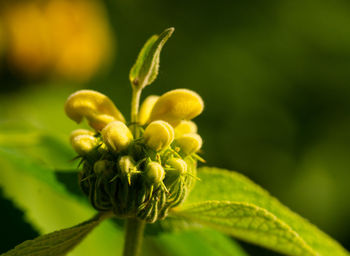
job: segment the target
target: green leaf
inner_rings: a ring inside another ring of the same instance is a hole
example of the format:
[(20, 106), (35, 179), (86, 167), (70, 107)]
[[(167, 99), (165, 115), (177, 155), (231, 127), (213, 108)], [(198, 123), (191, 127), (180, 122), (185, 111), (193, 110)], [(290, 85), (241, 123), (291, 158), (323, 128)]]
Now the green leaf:
[(129, 76), (130, 81), (135, 88), (143, 88), (148, 85), (152, 83), (156, 78), (158, 74), (160, 57), (160, 53), (164, 45), (174, 31), (174, 28), (168, 28), (158, 36), (159, 35), (153, 35), (145, 44), (139, 54), (135, 64), (131, 69)]
[(158, 235), (164, 233), (171, 233), (190, 230), (199, 230), (203, 228), (203, 225), (194, 222), (184, 218), (172, 215), (168, 215), (164, 220), (160, 220), (152, 224), (147, 225), (145, 230), (145, 234), (148, 235)]
[(18, 150), (18, 149), (3, 147), (0, 146), (0, 156), (4, 159), (6, 159), (6, 162), (15, 166), (16, 167), (16, 171), (23, 172), (23, 174), (28, 174), (43, 182), (51, 187), (51, 189), (63, 195), (69, 196), (69, 192), (65, 189), (63, 185), (58, 182), (55, 176), (54, 170), (42, 163), (41, 164), (33, 159), (29, 158)]
[(289, 255), (350, 255), (342, 246), (309, 222), (293, 212), (286, 207), (260, 187), (242, 175), (237, 173), (215, 168), (199, 168), (199, 177), (201, 181), (196, 183), (195, 187), (188, 199), (182, 207), (173, 211), (174, 215), (211, 227), (243, 240)]
[(105, 215), (99, 214), (92, 219), (70, 228), (64, 229), (57, 231), (35, 238), (35, 239), (26, 241), (17, 246), (13, 249), (1, 255), (2, 256), (13, 256), (17, 255), (26, 256), (30, 256), (34, 255), (39, 256), (61, 256), (65, 254), (70, 251), (84, 239), (101, 221), (105, 219)]
[[(94, 214), (95, 210), (84, 200), (77, 196), (72, 196), (55, 178), (54, 170), (45, 164), (34, 160), (26, 154), (22, 154), (20, 150), (8, 149), (2, 147), (0, 151), (0, 186), (5, 196), (13, 201), (16, 207), (24, 211), (24, 218), (41, 234), (47, 233), (74, 225)], [(78, 246), (67, 255), (71, 256), (94, 255), (116, 255), (121, 254), (122, 248), (123, 235), (122, 230), (118, 228), (109, 220), (102, 223)]]
[(204, 230), (203, 228), (199, 230), (190, 230), (181, 232), (169, 233), (162, 234), (157, 237), (163, 250), (161, 251), (166, 251), (167, 255), (174, 256), (190, 256), (195, 255), (218, 256), (232, 256), (230, 255), (239, 256), (247, 256), (247, 255), (236, 241), (233, 240), (221, 233), (214, 230), (209, 229), (205, 228)]
[(69, 171), (71, 170), (55, 170), (55, 176), (58, 182), (59, 182), (64, 186), (66, 190), (76, 197), (77, 197), (82, 201), (88, 202), (88, 198), (82, 191), (77, 181), (78, 179), (78, 172), (75, 170)]

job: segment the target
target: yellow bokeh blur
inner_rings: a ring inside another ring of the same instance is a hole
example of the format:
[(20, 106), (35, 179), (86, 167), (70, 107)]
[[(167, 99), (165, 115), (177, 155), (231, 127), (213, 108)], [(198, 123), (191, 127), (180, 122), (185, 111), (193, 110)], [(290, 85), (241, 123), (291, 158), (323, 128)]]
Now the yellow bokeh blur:
[(4, 44), (5, 42), (4, 31), (3, 25), (0, 18), (0, 58), (2, 57), (4, 49)]
[(5, 54), (8, 63), (12, 69), (28, 76), (52, 75), (82, 81), (88, 80), (93, 75), (105, 64), (108, 62), (112, 54), (113, 39), (105, 11), (100, 2), (89, 0), (52, 0), (48, 1), (23, 1), (6, 4), (1, 13), (4, 35), (6, 39), (5, 50)]

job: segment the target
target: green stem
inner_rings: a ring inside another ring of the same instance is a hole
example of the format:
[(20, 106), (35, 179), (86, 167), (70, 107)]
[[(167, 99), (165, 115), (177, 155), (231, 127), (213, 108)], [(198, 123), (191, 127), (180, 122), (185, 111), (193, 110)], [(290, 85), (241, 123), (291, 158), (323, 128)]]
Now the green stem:
[(123, 256), (138, 256), (140, 253), (143, 237), (144, 230), (145, 226), (145, 222), (141, 220), (139, 220), (135, 218), (130, 218), (126, 220), (125, 234), (124, 249)]
[(133, 126), (132, 131), (135, 138), (136, 140), (139, 136), (137, 124), (138, 122), (138, 116), (140, 101), (141, 91), (143, 90), (139, 89), (133, 88), (131, 106), (131, 121)]

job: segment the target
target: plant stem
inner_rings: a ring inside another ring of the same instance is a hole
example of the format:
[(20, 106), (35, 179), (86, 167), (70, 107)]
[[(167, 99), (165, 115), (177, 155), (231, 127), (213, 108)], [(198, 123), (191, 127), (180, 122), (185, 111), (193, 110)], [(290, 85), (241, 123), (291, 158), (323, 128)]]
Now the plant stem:
[(140, 102), (140, 98), (142, 89), (134, 88), (133, 87), (131, 106), (131, 120), (133, 128), (132, 129), (133, 134), (136, 140), (139, 136), (137, 124), (138, 122), (138, 115)]
[(139, 220), (135, 218), (130, 218), (126, 220), (125, 234), (124, 249), (123, 256), (137, 256), (139, 255), (142, 243), (144, 230), (145, 226), (145, 222), (141, 220)]

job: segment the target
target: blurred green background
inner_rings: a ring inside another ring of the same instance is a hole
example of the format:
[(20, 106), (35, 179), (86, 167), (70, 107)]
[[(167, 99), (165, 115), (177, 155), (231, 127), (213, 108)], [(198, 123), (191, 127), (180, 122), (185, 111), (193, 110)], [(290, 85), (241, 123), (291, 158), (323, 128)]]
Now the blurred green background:
[[(292, 209), (308, 219), (350, 249), (349, 201), (350, 155), (350, 2), (345, 0), (243, 1), (187, 1), (133, 0), (77, 1), (49, 0), (38, 1), (39, 9), (22, 7), (31, 1), (0, 1), (0, 146), (20, 151), (55, 168), (71, 168), (72, 164), (67, 162), (75, 155), (70, 149), (59, 155), (44, 146), (51, 143), (36, 144), (37, 132), (53, 135), (60, 142), (55, 147), (67, 147), (69, 132), (78, 127), (64, 115), (63, 104), (69, 94), (80, 88), (94, 89), (110, 96), (125, 116), (129, 115), (131, 91), (128, 80), (128, 73), (142, 45), (149, 36), (171, 26), (177, 29), (161, 54), (160, 72), (156, 82), (144, 90), (143, 95), (160, 94), (175, 88), (189, 88), (198, 92), (204, 99), (206, 106), (204, 113), (196, 119), (200, 133), (204, 140), (203, 155), (209, 165), (238, 171), (246, 175), (266, 189)], [(11, 203), (4, 194), (1, 203), (1, 230), (0, 252), (4, 252), (23, 240), (36, 237), (36, 229), (22, 220), (23, 213)], [(271, 255), (270, 252), (241, 243), (250, 255)], [(1, 172), (10, 172), (14, 167), (0, 157)]]

